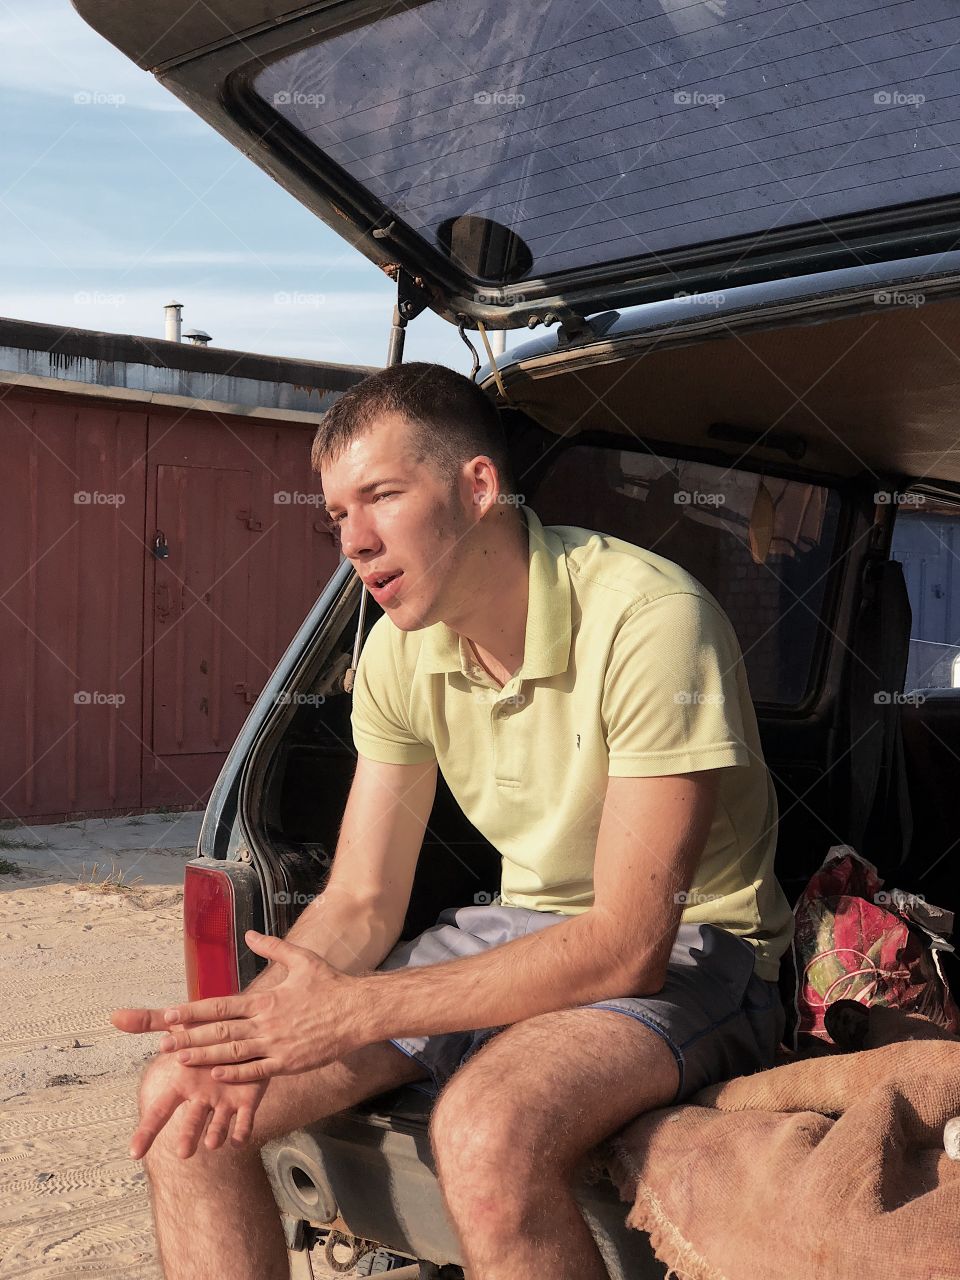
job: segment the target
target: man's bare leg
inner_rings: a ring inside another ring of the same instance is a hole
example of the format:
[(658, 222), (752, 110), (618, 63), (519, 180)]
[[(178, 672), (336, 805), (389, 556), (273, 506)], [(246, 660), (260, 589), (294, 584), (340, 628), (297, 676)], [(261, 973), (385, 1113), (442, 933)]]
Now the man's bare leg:
[[(144, 1159), (149, 1181), (158, 1247), (166, 1280), (202, 1280), (229, 1275), (232, 1280), (289, 1280), (288, 1258), (277, 1207), (260, 1156), (260, 1148), (270, 1140), (402, 1084), (427, 1077), (424, 1069), (389, 1043), (377, 1043), (316, 1071), (272, 1078), (255, 1115), (252, 1139), (240, 1149), (229, 1144), (211, 1151), (201, 1142), (193, 1156), (183, 1160), (176, 1149), (190, 1118), (185, 1103), (166, 1124)], [(148, 1064), (141, 1087), (141, 1113), (163, 1092), (179, 1067), (170, 1055), (160, 1055)]]
[(572, 1192), (573, 1175), (583, 1156), (642, 1112), (669, 1103), (678, 1089), (678, 1067), (670, 1049), (654, 1031), (622, 1014), (587, 1008), (544, 1014), (510, 1026), (487, 1044), (452, 1076), (432, 1111), (431, 1138), (446, 1205), (459, 1236), (469, 1275), (476, 1280), (609, 1280), (606, 1267)]

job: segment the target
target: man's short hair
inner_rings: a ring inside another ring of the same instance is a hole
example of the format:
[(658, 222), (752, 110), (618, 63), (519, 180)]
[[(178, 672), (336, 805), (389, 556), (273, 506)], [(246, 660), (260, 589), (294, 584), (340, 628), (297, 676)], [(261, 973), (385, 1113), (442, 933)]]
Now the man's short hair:
[(495, 405), (474, 381), (447, 367), (425, 362), (412, 362), (383, 369), (348, 388), (322, 417), (312, 446), (311, 465), (319, 473), (322, 463), (332, 459), (370, 427), (374, 420), (388, 413), (403, 417), (414, 427), (414, 441), (419, 453), (452, 479), (463, 463), (478, 455), (488, 455), (496, 465), (503, 492), (513, 488), (504, 431)]

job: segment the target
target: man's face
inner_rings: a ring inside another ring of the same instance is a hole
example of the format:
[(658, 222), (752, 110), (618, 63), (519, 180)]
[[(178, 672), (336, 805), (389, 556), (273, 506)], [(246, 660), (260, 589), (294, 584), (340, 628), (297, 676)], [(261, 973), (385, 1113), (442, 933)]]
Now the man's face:
[(471, 512), (470, 496), (420, 455), (411, 426), (400, 416), (386, 414), (346, 447), (339, 456), (322, 464), (321, 475), (327, 511), (339, 534), (341, 547), (373, 596), (401, 630), (414, 630), (456, 617), (469, 599), (469, 573), (463, 572), (468, 550), (465, 537), (478, 517)]

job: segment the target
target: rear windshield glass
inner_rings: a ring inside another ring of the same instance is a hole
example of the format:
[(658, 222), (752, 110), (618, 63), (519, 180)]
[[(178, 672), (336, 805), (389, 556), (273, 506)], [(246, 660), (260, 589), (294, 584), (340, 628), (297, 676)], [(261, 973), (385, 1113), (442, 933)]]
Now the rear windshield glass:
[(342, 169), (469, 274), (503, 282), (798, 226), (956, 193), (960, 184), (960, 16), (949, 0), (830, 0), (830, 4), (765, 0), (666, 0), (642, 5), (636, 0), (541, 0), (473, 5), (457, 0), (430, 0), (284, 56), (254, 77), (255, 92)]
[(567, 524), (605, 532), (644, 547), (684, 567), (707, 588), (729, 616), (741, 644), (753, 701), (790, 707), (800, 704), (808, 693), (830, 571), (836, 560), (835, 545), (840, 502), (838, 493), (818, 485), (652, 455), (586, 445), (563, 449), (529, 501), (545, 524)]

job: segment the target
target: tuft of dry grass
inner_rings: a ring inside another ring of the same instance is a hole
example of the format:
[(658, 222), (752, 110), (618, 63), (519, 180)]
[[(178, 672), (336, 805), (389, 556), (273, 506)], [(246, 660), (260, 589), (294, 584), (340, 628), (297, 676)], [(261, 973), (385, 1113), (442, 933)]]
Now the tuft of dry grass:
[(18, 876), (22, 875), (22, 868), (17, 864), (5, 858), (0, 858), (0, 875)]
[(98, 863), (94, 863), (88, 878), (84, 879), (87, 864), (83, 864), (77, 887), (83, 891), (107, 894), (129, 893), (135, 891), (142, 882), (142, 876), (137, 876), (132, 879), (126, 879), (127, 871), (113, 863), (109, 873)]

